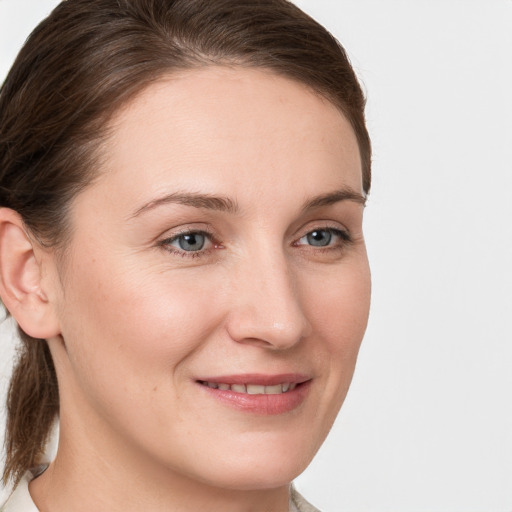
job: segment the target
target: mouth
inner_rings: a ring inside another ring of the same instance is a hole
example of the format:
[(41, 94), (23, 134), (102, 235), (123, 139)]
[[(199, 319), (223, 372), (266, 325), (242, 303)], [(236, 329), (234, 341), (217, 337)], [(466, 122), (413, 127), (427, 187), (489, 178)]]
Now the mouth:
[(289, 412), (299, 407), (307, 398), (312, 381), (310, 377), (293, 374), (274, 376), (253, 374), (245, 375), (205, 378), (195, 381), (205, 391), (207, 395), (225, 405), (243, 412), (255, 413), (261, 415), (277, 415)]
[(298, 383), (294, 382), (286, 382), (274, 385), (249, 384), (232, 384), (216, 382), (202, 381), (197, 381), (202, 385), (214, 389), (218, 389), (224, 391), (233, 391), (233, 392), (251, 395), (276, 395), (286, 393), (292, 391), (297, 387)]

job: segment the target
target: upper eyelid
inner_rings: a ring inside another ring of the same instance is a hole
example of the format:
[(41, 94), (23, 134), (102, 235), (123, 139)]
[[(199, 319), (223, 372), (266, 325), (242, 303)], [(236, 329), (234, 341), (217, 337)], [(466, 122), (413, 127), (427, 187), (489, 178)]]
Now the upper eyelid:
[[(189, 255), (195, 254), (197, 255), (205, 252), (211, 249), (215, 246), (219, 245), (217, 241), (214, 237), (209, 231), (197, 229), (187, 229), (162, 238), (158, 240), (156, 245), (172, 252), (177, 253), (181, 253), (185, 254), (190, 253)], [(195, 251), (186, 251), (180, 248), (174, 246), (171, 244), (178, 240), (181, 236), (185, 236), (190, 234), (200, 234), (205, 236), (209, 240), (210, 247), (205, 248)]]
[(293, 242), (294, 245), (299, 245), (298, 242), (314, 231), (327, 231), (332, 233), (338, 236), (343, 240), (343, 244), (350, 244), (353, 240), (353, 239), (350, 233), (347, 229), (336, 227), (337, 228), (331, 227), (317, 227), (307, 231)]
[(349, 236), (351, 236), (351, 231), (344, 225), (338, 221), (322, 220), (318, 221), (309, 222), (297, 230), (296, 240), (302, 238), (313, 231), (320, 230), (335, 231), (347, 234)]
[(190, 234), (203, 234), (213, 240), (215, 236), (212, 230), (207, 227), (185, 227), (183, 228), (178, 228), (178, 230), (168, 230), (158, 237), (159, 241), (158, 243), (167, 242), (170, 240), (174, 240), (182, 236)]
[[(205, 256), (213, 250), (221, 247), (210, 232), (204, 230), (194, 229), (187, 229), (163, 238), (157, 242), (157, 246), (174, 255), (186, 258), (195, 258)], [(189, 234), (200, 234), (205, 236), (208, 240), (209, 246), (196, 250), (188, 251), (173, 245), (181, 236), (185, 236)]]

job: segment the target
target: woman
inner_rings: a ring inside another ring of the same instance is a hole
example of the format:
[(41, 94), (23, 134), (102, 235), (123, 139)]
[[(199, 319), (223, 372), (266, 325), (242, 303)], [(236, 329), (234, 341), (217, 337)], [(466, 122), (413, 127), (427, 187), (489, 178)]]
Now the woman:
[[(18, 485), (3, 511), (110, 510), (257, 511), (315, 510), (289, 486), (291, 481), (305, 469), (323, 441), (346, 395), (367, 320), (371, 282), (361, 226), (364, 204), (370, 185), (370, 145), (364, 121), (364, 96), (342, 48), (322, 27), (285, 0), (66, 0), (34, 31), (19, 55), (0, 93), (0, 163), (1, 181), (0, 240), (0, 293), (5, 306), (18, 324), (24, 347), (13, 376), (8, 399), (7, 455), (4, 479)], [(41, 465), (45, 443), (58, 413), (60, 428), (58, 453), (51, 465)]]

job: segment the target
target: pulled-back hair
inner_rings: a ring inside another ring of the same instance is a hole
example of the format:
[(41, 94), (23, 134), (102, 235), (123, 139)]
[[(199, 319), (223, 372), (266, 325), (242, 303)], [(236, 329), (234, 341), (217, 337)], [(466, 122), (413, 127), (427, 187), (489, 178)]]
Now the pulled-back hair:
[[(65, 0), (33, 32), (20, 52), (0, 91), (0, 207), (9, 207), (20, 214), (28, 230), (41, 244), (58, 249), (64, 247), (70, 235), (67, 211), (73, 198), (93, 181), (100, 166), (99, 151), (112, 115), (149, 84), (174, 71), (213, 65), (224, 65), (263, 68), (303, 84), (335, 104), (352, 125), (359, 145), (363, 174), (363, 190), (369, 192), (371, 149), (364, 117), (364, 96), (343, 48), (323, 27), (287, 0)], [(26, 470), (38, 464), (59, 409), (58, 387), (55, 370), (46, 340), (36, 340), (20, 330), (22, 343), (8, 393), (7, 410), (5, 483), (12, 478), (16, 483)]]

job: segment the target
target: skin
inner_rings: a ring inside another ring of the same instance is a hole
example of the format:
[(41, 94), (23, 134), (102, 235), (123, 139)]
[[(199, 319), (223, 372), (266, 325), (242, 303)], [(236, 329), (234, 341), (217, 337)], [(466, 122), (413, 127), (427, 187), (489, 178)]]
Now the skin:
[[(36, 505), (43, 511), (85, 510), (288, 511), (288, 483), (305, 469), (325, 438), (348, 390), (367, 320), (370, 297), (370, 276), (362, 229), (363, 210), (360, 155), (353, 129), (335, 106), (301, 85), (266, 71), (241, 68), (210, 67), (174, 75), (150, 86), (114, 117), (110, 138), (105, 141), (99, 178), (73, 201), (70, 214), (74, 233), (62, 259), (40, 248), (37, 258), (44, 297), (55, 318), (55, 334), (48, 337), (57, 370), (61, 398), (60, 439), (57, 460), (29, 486)], [(238, 410), (211, 397), (196, 381), (199, 376), (299, 373), (311, 380), (304, 402), (290, 412), (268, 415)], [(220, 210), (156, 200), (178, 192), (220, 196), (238, 211)], [(192, 254), (180, 249), (178, 235), (188, 231), (209, 232), (205, 248)], [(345, 191), (345, 199), (304, 209), (313, 198)], [(315, 230), (332, 239), (326, 247), (311, 245), (307, 235)]]

